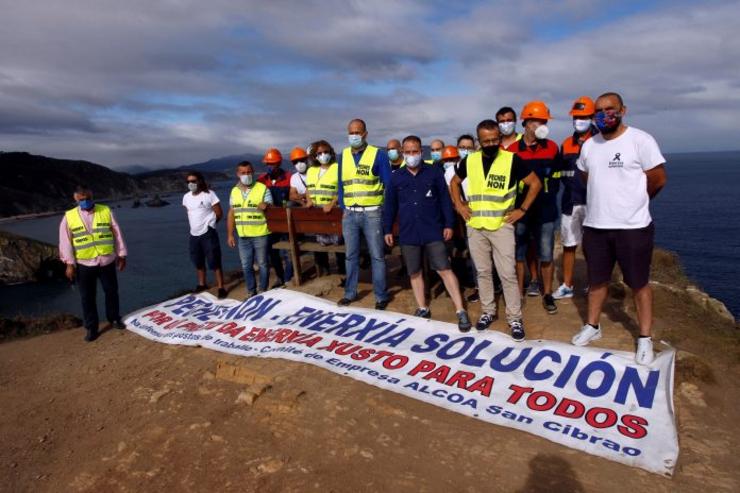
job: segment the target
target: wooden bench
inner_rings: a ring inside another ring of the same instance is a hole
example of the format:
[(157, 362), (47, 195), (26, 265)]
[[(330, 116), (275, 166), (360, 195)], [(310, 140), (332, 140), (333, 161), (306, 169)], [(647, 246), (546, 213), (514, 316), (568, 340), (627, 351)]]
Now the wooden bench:
[[(269, 207), (264, 211), (268, 227), (272, 233), (283, 233), (288, 235), (288, 240), (276, 242), (271, 248), (289, 251), (294, 269), (294, 276), (293, 281), (296, 286), (301, 286), (301, 278), (300, 257), (302, 253), (309, 252), (346, 253), (346, 248), (344, 244), (336, 245), (323, 245), (315, 241), (314, 236), (320, 234), (342, 236), (342, 221), (343, 211), (338, 208), (332, 209), (329, 213), (325, 213), (322, 208), (291, 208)], [(391, 250), (390, 255), (400, 255), (400, 248), (396, 245)], [(396, 223), (393, 228), (394, 235), (398, 236), (398, 224)]]

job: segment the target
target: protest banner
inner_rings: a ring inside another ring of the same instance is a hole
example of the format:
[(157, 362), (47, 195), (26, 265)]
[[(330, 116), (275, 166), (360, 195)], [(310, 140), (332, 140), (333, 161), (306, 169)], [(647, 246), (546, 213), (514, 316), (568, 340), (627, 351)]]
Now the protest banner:
[(679, 454), (672, 398), (675, 351), (663, 350), (648, 368), (634, 363), (634, 354), (591, 347), (583, 348), (543, 339), (515, 343), (508, 335), (494, 331), (461, 334), (453, 324), (414, 317), (388, 311), (340, 307), (319, 298), (288, 290), (275, 290), (245, 300), (219, 300), (207, 293), (184, 296), (133, 312), (124, 319), (128, 329), (149, 339), (169, 344), (199, 346), (235, 355), (278, 358), (309, 363), (364, 382), (491, 423), (521, 430), (572, 448), (666, 476), (672, 474)]

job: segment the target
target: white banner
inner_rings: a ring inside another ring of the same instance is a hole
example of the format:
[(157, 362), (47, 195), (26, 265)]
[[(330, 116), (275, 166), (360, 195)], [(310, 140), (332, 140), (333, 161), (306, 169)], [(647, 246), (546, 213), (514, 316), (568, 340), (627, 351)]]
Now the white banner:
[(219, 300), (207, 293), (180, 297), (132, 313), (124, 320), (130, 330), (147, 338), (169, 344), (200, 346), (235, 355), (280, 358), (308, 363), (386, 389), (498, 425), (515, 428), (588, 453), (664, 475), (671, 476), (679, 453), (672, 401), (674, 350), (662, 351), (649, 368), (634, 364), (634, 353), (593, 348), (581, 348), (559, 342), (540, 340), (516, 343), (507, 335), (495, 331), (460, 333), (455, 325), (396, 313), (357, 308), (342, 308), (319, 298), (284, 289), (253, 297), (245, 301)]

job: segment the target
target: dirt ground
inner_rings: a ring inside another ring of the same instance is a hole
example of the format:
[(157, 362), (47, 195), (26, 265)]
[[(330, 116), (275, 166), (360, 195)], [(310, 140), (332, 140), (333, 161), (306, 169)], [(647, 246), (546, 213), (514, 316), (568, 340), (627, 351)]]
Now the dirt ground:
[[(95, 343), (84, 343), (82, 328), (0, 344), (0, 492), (294, 491), (567, 492), (611, 492), (740, 491), (740, 426), (740, 344), (736, 325), (693, 303), (683, 290), (656, 286), (656, 340), (666, 340), (679, 350), (676, 372), (675, 398), (681, 450), (675, 476), (669, 479), (579, 452), (529, 434), (488, 424), (305, 364), (272, 359), (240, 358), (200, 348), (169, 346), (152, 342), (126, 331), (106, 331)], [(528, 337), (567, 341), (580, 325), (587, 301), (581, 293), (575, 299), (559, 302), (559, 314), (547, 315), (537, 298), (528, 298), (524, 313)], [(630, 298), (616, 285), (604, 314), (605, 337), (598, 346), (632, 351), (635, 331)], [(341, 298), (338, 275), (310, 281), (299, 290), (330, 299)], [(415, 309), (408, 286), (389, 273), (394, 297), (389, 309), (407, 314)], [(454, 322), (451, 301), (443, 294), (431, 303), (434, 318)], [(362, 282), (360, 306), (373, 306), (370, 284)], [(237, 367), (243, 379), (226, 379), (218, 364)], [(244, 297), (244, 286), (236, 286), (229, 296)], [(471, 316), (477, 317), (480, 304), (470, 304)], [(491, 330), (506, 330), (501, 320)]]

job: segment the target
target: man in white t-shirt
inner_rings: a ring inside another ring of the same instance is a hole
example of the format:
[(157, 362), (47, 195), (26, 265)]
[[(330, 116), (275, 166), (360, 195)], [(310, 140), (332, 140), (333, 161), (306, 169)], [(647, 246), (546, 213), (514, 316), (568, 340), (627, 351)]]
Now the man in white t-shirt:
[(292, 206), (298, 206), (302, 207), (306, 205), (306, 175), (308, 167), (309, 154), (305, 150), (299, 147), (295, 147), (291, 152), (290, 159), (297, 173), (291, 174), (290, 181), (289, 200)]
[(202, 174), (198, 172), (189, 172), (187, 176), (188, 193), (183, 196), (182, 205), (186, 208), (190, 227), (190, 233), (189, 250), (191, 259), (196, 268), (198, 284), (194, 292), (200, 292), (207, 289), (206, 278), (206, 264), (215, 274), (219, 299), (225, 298), (227, 294), (224, 287), (219, 236), (215, 228), (218, 221), (222, 218), (223, 214), (219, 199), (215, 193), (209, 189)]
[(608, 291), (608, 285), (615, 263), (619, 264), (625, 283), (632, 289), (637, 311), (640, 334), (635, 358), (638, 364), (649, 365), (654, 357), (651, 337), (652, 319), (652, 293), (649, 283), (650, 266), (654, 241), (654, 227), (649, 210), (650, 199), (656, 196), (666, 183), (665, 160), (654, 138), (644, 131), (625, 125), (622, 120), (626, 110), (620, 94), (610, 92), (601, 95), (595, 102), (595, 123), (601, 133), (584, 142), (577, 164), (587, 183), (587, 200), (588, 206), (584, 223), (583, 248), (587, 265), (589, 286), (588, 321), (572, 339), (573, 344), (580, 346), (601, 338), (599, 319)]

